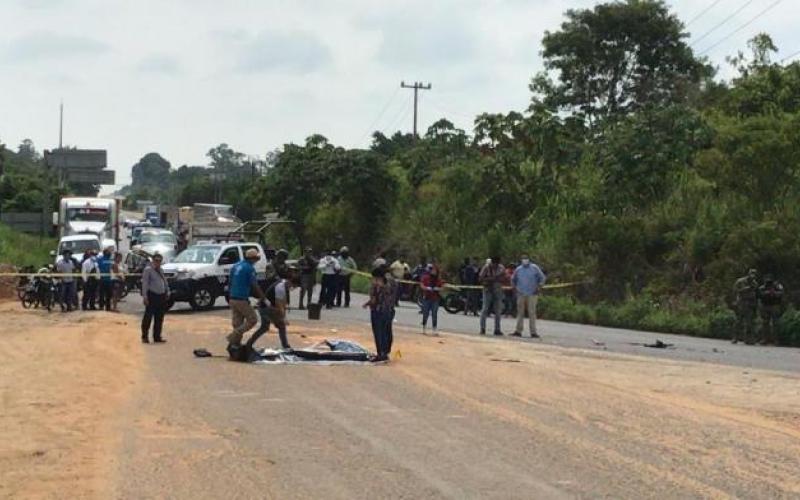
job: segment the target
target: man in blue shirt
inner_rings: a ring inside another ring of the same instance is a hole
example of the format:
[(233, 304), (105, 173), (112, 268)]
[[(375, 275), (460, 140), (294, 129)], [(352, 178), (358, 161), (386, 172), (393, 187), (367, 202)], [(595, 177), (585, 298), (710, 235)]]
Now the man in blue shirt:
[(257, 282), (256, 272), (253, 264), (261, 259), (257, 249), (249, 249), (245, 254), (245, 259), (234, 265), (230, 272), (229, 303), (232, 315), (233, 331), (226, 337), (231, 347), (240, 348), (244, 333), (254, 327), (258, 321), (257, 313), (250, 304), (249, 299), (251, 293), (263, 301), (265, 297)]
[(538, 295), (540, 288), (546, 281), (546, 277), (538, 265), (532, 263), (529, 257), (523, 254), (521, 257), (521, 263), (515, 270), (512, 276), (512, 284), (517, 297), (517, 320), (515, 332), (511, 335), (521, 337), (524, 324), (524, 316), (527, 307), (529, 319), (529, 329), (531, 338), (539, 338), (536, 327), (536, 310)]
[(98, 270), (101, 275), (99, 286), (99, 309), (109, 311), (111, 310), (112, 288), (111, 272), (113, 263), (112, 248), (107, 248), (103, 250), (102, 256), (97, 259), (97, 266)]

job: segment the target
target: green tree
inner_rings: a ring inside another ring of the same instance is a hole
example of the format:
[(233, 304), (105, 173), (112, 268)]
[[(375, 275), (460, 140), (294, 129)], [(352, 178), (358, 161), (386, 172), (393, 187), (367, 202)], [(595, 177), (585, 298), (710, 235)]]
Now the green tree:
[(800, 63), (794, 63), (784, 66), (771, 62), (771, 55), (778, 50), (770, 37), (762, 32), (747, 43), (752, 53), (748, 59), (742, 52), (728, 60), (739, 70), (739, 75), (733, 80), (731, 89), (722, 101), (721, 110), (728, 114), (743, 116), (782, 112), (793, 113), (800, 110)]
[(215, 169), (225, 174), (241, 174), (242, 168), (246, 157), (243, 153), (235, 151), (227, 143), (222, 143), (208, 151), (206, 156), (210, 159), (210, 166)]
[(24, 160), (30, 162), (37, 162), (41, 160), (41, 156), (36, 149), (34, 144), (32, 140), (27, 138), (22, 141), (18, 147), (17, 154)]
[(168, 186), (171, 166), (169, 162), (156, 152), (152, 152), (145, 155), (133, 166), (131, 171), (132, 185), (133, 189), (154, 188), (164, 189)]
[[(591, 9), (569, 10), (566, 14), (567, 19), (556, 32), (546, 32), (542, 41), (545, 70), (534, 78), (530, 88), (534, 93), (534, 103), (556, 110), (564, 110), (584, 116), (592, 123), (614, 117), (627, 115), (649, 106), (663, 106), (683, 102), (689, 90), (711, 74), (711, 69), (696, 57), (686, 42), (688, 35), (680, 21), (661, 0), (621, 0), (599, 4)], [(549, 78), (554, 72), (556, 80)]]

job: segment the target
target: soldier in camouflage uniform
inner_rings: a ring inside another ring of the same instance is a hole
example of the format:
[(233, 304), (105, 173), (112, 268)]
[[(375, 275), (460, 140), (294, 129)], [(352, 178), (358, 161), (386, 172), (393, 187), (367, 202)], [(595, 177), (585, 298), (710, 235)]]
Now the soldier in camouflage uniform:
[(737, 321), (732, 340), (734, 344), (741, 340), (749, 344), (754, 344), (755, 322), (758, 304), (757, 294), (759, 285), (757, 278), (757, 273), (755, 269), (750, 269), (747, 276), (737, 279), (734, 285), (735, 304), (734, 305)]
[(760, 344), (775, 344), (776, 340), (775, 335), (777, 323), (784, 311), (784, 305), (783, 301), (784, 291), (783, 286), (771, 276), (767, 275), (764, 280), (764, 284), (758, 288), (758, 300), (759, 310), (762, 320), (761, 337)]

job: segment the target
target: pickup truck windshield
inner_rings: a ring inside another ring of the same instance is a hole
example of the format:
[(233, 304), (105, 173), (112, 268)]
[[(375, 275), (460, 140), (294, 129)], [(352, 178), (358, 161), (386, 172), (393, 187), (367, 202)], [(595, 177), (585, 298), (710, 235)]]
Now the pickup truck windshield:
[(154, 234), (143, 232), (139, 238), (139, 242), (143, 244), (148, 243), (155, 243), (176, 244), (177, 242), (176, 237), (172, 234), (168, 233), (164, 233)]
[(179, 254), (172, 262), (175, 263), (198, 263), (209, 264), (214, 263), (216, 257), (219, 252), (221, 247), (216, 245), (199, 245), (189, 247)]

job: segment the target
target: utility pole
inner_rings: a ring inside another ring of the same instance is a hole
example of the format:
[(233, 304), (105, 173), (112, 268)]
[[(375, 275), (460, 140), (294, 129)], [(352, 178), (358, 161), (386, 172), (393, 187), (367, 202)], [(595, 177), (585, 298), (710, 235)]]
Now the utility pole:
[(59, 149), (63, 149), (63, 101), (61, 101), (60, 106), (60, 113), (59, 134)]
[(407, 85), (404, 81), (401, 81), (401, 88), (406, 88), (414, 90), (414, 100), (413, 123), (413, 135), (415, 139), (418, 137), (417, 129), (418, 115), (418, 94), (419, 90), (430, 90), (432, 87), (430, 83), (424, 85), (420, 82), (416, 82), (411, 85)]

